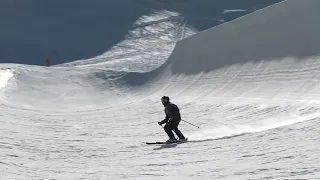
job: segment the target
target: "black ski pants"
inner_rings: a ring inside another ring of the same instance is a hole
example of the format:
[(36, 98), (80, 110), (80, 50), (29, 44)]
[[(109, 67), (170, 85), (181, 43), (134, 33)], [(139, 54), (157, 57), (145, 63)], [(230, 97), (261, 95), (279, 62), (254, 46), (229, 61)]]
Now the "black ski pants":
[(178, 126), (180, 122), (181, 121), (173, 121), (175, 122), (170, 122), (166, 123), (166, 125), (164, 127), (165, 132), (166, 132), (170, 139), (175, 139), (175, 137), (173, 133), (174, 131), (175, 133), (178, 137), (180, 139), (185, 139), (184, 135), (182, 133), (178, 128)]

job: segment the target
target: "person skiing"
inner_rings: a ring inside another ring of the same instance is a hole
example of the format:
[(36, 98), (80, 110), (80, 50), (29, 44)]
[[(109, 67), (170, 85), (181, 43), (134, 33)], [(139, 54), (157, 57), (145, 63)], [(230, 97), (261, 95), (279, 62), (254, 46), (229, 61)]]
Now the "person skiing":
[(165, 123), (167, 124), (164, 126), (165, 133), (166, 132), (169, 137), (169, 140), (165, 141), (168, 143), (175, 142), (177, 142), (177, 140), (174, 135), (173, 132), (178, 136), (179, 140), (180, 141), (184, 141), (186, 140), (184, 136), (180, 130), (179, 131), (178, 126), (181, 120), (181, 117), (179, 108), (175, 104), (171, 103), (169, 97), (167, 96), (163, 96), (161, 99), (161, 101), (165, 108), (165, 115), (166, 115), (164, 120), (160, 122), (158, 122), (159, 126)]

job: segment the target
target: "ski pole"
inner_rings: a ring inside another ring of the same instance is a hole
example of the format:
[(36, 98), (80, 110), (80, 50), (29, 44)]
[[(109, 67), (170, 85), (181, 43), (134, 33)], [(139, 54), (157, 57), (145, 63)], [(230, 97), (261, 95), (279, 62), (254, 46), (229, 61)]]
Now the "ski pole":
[(163, 129), (164, 128), (162, 124), (160, 125)]
[(200, 127), (188, 122), (184, 120), (181, 121), (183, 121), (198, 128), (200, 128)]

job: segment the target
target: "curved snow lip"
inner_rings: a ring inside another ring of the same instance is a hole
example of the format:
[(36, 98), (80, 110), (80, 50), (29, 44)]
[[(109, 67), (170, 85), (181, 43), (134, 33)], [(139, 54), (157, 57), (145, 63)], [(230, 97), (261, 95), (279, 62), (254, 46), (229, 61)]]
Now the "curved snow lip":
[(229, 10), (225, 10), (221, 13), (223, 14), (235, 12), (245, 12), (249, 10), (239, 9), (231, 9)]
[(157, 11), (150, 14), (139, 17), (132, 25), (134, 30), (129, 31), (124, 40), (118, 43), (101, 55), (85, 60), (79, 60), (58, 65), (56, 65), (61, 67), (72, 66), (80, 66), (90, 68), (108, 69), (108, 70), (132, 72), (146, 72), (151, 71), (165, 63), (173, 50), (176, 43), (180, 40), (197, 33), (198, 31), (191, 27), (187, 26), (183, 15), (179, 13), (168, 11)]
[(7, 69), (8, 70), (0, 70), (0, 89), (5, 88), (8, 83), (9, 80), (12, 76), (13, 78), (13, 72), (11, 70)]
[(12, 70), (11, 69), (8, 69), (4, 70), (0, 70), (0, 97), (1, 101), (6, 101), (7, 95), (6, 96), (7, 92), (6, 92), (7, 90), (7, 86), (8, 88), (9, 81), (14, 75)]

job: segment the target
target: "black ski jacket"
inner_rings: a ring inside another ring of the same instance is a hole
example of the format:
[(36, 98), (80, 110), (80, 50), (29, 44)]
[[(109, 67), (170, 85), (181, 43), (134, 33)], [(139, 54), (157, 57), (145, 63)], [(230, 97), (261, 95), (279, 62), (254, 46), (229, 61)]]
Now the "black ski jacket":
[(161, 120), (162, 125), (164, 123), (177, 124), (181, 121), (181, 117), (179, 108), (175, 104), (169, 103), (169, 104), (165, 106), (165, 111), (164, 109), (166, 116), (165, 118), (162, 122)]

